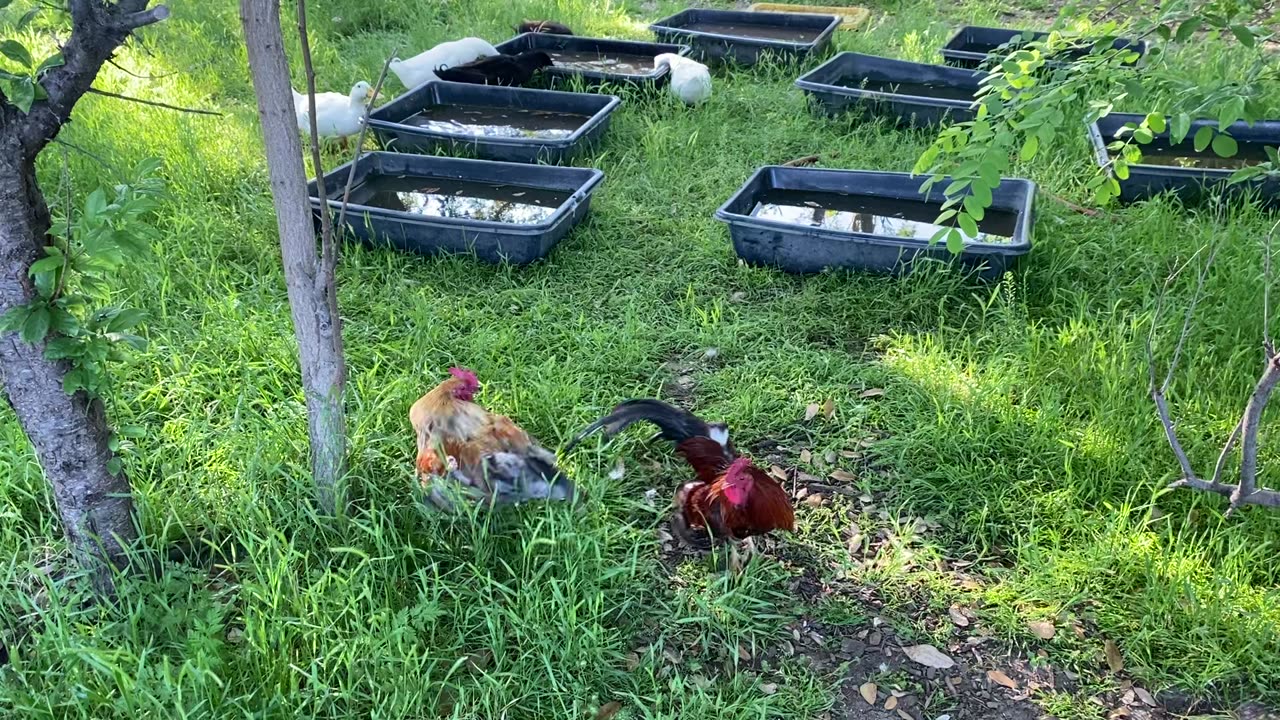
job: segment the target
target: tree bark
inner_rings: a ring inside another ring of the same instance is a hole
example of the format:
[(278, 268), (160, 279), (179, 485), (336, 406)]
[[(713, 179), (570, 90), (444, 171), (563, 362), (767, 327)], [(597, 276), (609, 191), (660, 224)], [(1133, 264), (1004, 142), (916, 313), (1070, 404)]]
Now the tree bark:
[[(87, 569), (98, 570), (99, 584), (106, 589), (109, 576), (100, 560), (122, 567), (125, 547), (136, 538), (129, 482), (123, 473), (113, 476), (106, 467), (113, 454), (108, 449), (109, 432), (101, 403), (81, 391), (69, 396), (63, 391), (63, 379), (70, 368), (69, 363), (45, 359), (45, 343), (29, 344), (14, 333), (0, 335), (0, 375), (9, 401), (23, 429), (33, 445), (55, 499), (67, 539), (78, 562)], [(48, 208), (37, 184), (33, 164), (21, 162), (20, 155), (0, 164), (0, 314), (31, 301), (35, 294), (27, 272), (32, 262), (41, 257), (50, 227)]]
[(345, 472), (346, 430), (343, 403), (345, 372), (341, 326), (333, 274), (327, 271), (318, 253), (286, 58), (277, 0), (240, 0), (240, 12), (262, 128), (292, 318), (299, 351), (302, 380), (307, 404), (312, 469), (318, 507), (328, 512), (336, 512), (340, 502), (342, 480)]
[[(124, 566), (126, 549), (137, 537), (129, 483), (125, 474), (112, 475), (107, 466), (113, 455), (108, 446), (109, 432), (102, 404), (81, 391), (69, 396), (62, 389), (70, 364), (45, 358), (45, 343), (27, 344), (15, 333), (0, 334), (0, 382), (20, 424), (31, 443), (52, 491), (71, 550), (82, 567), (92, 570), (99, 589), (111, 590), (110, 566)], [(61, 48), (65, 63), (44, 72), (39, 80), (47, 95), (24, 113), (0, 96), (0, 315), (29, 302), (36, 296), (27, 271), (49, 241), (50, 213), (34, 173), (37, 154), (55, 137), (103, 65), (134, 30), (166, 18), (169, 11), (162, 5), (147, 10), (148, 0), (121, 0), (115, 3), (71, 0), (72, 33)]]

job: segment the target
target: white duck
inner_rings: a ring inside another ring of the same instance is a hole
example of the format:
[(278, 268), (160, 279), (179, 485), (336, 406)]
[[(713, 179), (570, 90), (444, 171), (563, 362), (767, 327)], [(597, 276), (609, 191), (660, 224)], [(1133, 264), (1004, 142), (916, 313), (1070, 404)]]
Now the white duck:
[[(347, 97), (335, 92), (317, 93), (315, 98), (317, 133), (321, 138), (330, 137), (338, 137), (342, 138), (359, 133), (362, 125), (365, 108), (369, 101), (372, 89), (367, 82), (362, 81), (355, 84)], [(293, 97), (297, 122), (300, 130), (305, 134), (310, 135), (309, 109), (308, 96), (293, 89)]]
[(711, 77), (707, 66), (689, 58), (670, 53), (663, 53), (654, 58), (655, 67), (667, 66), (670, 70), (669, 86), (673, 94), (686, 104), (695, 105), (708, 99), (712, 93)]
[(493, 45), (480, 38), (468, 37), (457, 40), (444, 42), (407, 60), (393, 58), (389, 65), (389, 69), (394, 72), (406, 88), (412, 89), (426, 82), (438, 79), (434, 71), (441, 67), (454, 67), (475, 61), (480, 58), (496, 56), (500, 54)]

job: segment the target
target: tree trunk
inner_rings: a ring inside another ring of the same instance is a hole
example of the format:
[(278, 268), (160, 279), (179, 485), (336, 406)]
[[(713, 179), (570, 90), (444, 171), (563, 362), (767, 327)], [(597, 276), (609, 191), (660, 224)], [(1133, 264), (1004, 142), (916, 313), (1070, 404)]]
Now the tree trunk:
[[(52, 490), (68, 541), (82, 567), (95, 570), (100, 589), (109, 589), (110, 574), (100, 560), (122, 567), (125, 547), (137, 538), (129, 483), (123, 473), (113, 476), (106, 467), (113, 454), (108, 449), (108, 429), (101, 403), (88, 397), (83, 391), (69, 396), (63, 391), (63, 380), (70, 367), (66, 362), (46, 360), (44, 353), (45, 343), (28, 344), (15, 333), (0, 334), (0, 371), (7, 397), (34, 450)], [(49, 211), (35, 178), (34, 161), (17, 147), (13, 135), (7, 133), (0, 145), (0, 254), (0, 315), (31, 301), (35, 293), (28, 274), (30, 264), (41, 257), (50, 227)]]
[(345, 376), (341, 330), (333, 273), (325, 268), (318, 254), (286, 57), (284, 51), (278, 0), (241, 0), (240, 7), (251, 75), (257, 98), (292, 317), (299, 350), (302, 381), (307, 404), (312, 471), (319, 508), (334, 513), (340, 502), (340, 484), (345, 471), (346, 432), (343, 399)]

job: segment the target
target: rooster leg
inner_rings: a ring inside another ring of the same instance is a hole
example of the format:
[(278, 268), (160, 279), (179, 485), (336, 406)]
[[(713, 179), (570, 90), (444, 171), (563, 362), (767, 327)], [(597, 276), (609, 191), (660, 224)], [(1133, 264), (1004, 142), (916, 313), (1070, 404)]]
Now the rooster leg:
[(750, 557), (746, 558), (739, 551), (738, 543), (732, 540), (727, 543), (729, 549), (728, 566), (728, 570), (731, 575), (736, 576), (740, 575)]

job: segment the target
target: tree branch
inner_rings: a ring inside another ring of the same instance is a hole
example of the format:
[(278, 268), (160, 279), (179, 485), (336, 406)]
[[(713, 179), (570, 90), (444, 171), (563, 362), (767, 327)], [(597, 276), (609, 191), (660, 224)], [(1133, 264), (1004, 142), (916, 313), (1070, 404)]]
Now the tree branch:
[(155, 107), (187, 113), (222, 117), (225, 114), (217, 111), (189, 108), (172, 105), (156, 101), (147, 100), (90, 87), (87, 92), (93, 94)]
[(170, 14), (169, 9), (164, 5), (158, 5), (153, 8), (144, 11), (133, 13), (122, 18), (116, 23), (117, 27), (131, 32), (142, 27), (162, 21), (168, 18)]
[(48, 97), (32, 104), (30, 111), (16, 123), (17, 136), (25, 155), (32, 159), (48, 144), (70, 117), (73, 107), (90, 88), (101, 67), (138, 26), (139, 13), (155, 22), (169, 14), (158, 6), (147, 12), (148, 0), (121, 0), (108, 6), (93, 0), (70, 0), (69, 7), (72, 20), (72, 33), (62, 48), (64, 63), (43, 73), (40, 82)]
[(1256, 490), (1250, 494), (1241, 497), (1238, 501), (1234, 499), (1238, 490), (1238, 486), (1215, 484), (1194, 477), (1181, 479), (1168, 486), (1172, 489), (1183, 487), (1215, 493), (1232, 498), (1231, 508), (1228, 512), (1241, 505), (1256, 505), (1268, 507), (1280, 507), (1280, 493), (1273, 490)]
[(316, 102), (316, 79), (311, 55), (307, 28), (305, 0), (297, 0), (297, 24), (307, 88), (309, 133), (310, 147), (315, 174), (317, 191), (321, 207), (321, 255), (319, 269), (315, 276), (317, 289), (326, 287), (333, 282), (333, 270), (336, 266), (336, 251), (334, 247), (333, 222), (328, 206), (328, 197), (324, 174), (318, 129)]
[(1246, 406), (1245, 413), (1241, 422), (1242, 452), (1240, 483), (1230, 497), (1232, 508), (1238, 506), (1243, 498), (1254, 494), (1256, 486), (1259, 427), (1262, 415), (1273, 391), (1280, 382), (1280, 353), (1268, 358), (1267, 368), (1258, 382)]
[(340, 232), (344, 226), (349, 199), (356, 175), (357, 165), (363, 150), (363, 143), (367, 132), (369, 117), (387, 75), (390, 62), (400, 53), (398, 44), (387, 57), (380, 74), (376, 82), (365, 110), (350, 166), (343, 194), (337, 226)]

